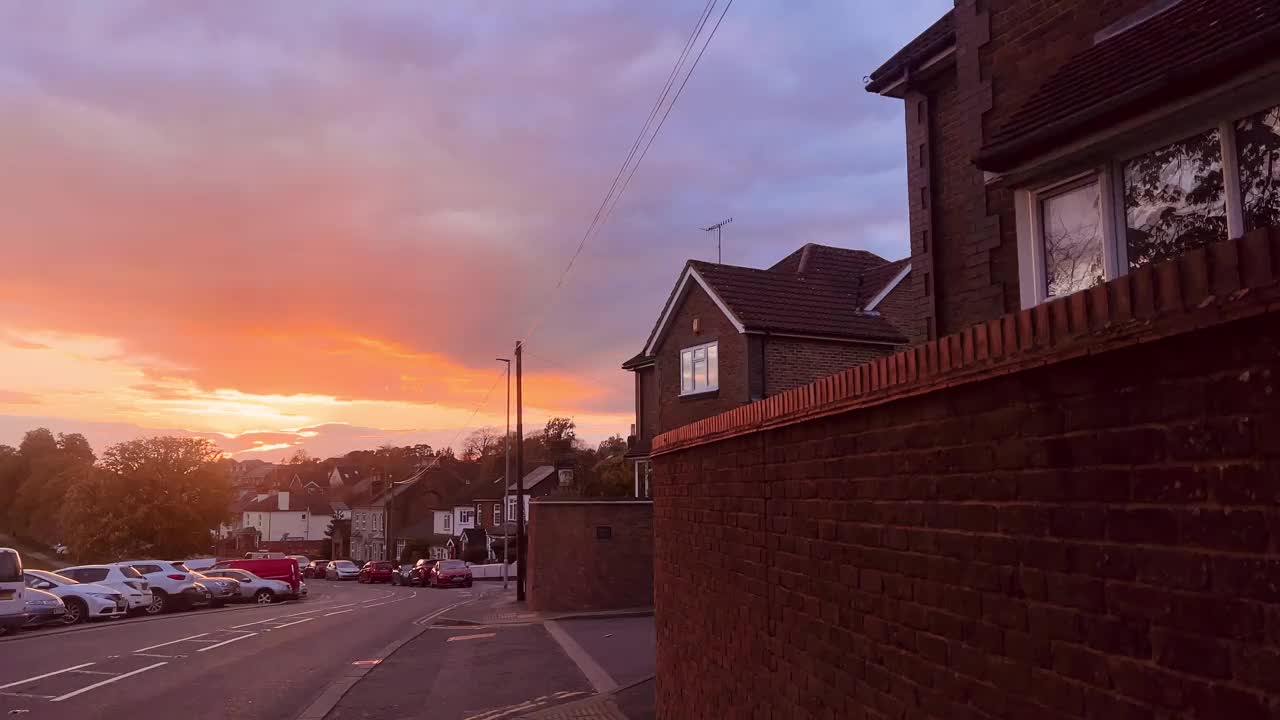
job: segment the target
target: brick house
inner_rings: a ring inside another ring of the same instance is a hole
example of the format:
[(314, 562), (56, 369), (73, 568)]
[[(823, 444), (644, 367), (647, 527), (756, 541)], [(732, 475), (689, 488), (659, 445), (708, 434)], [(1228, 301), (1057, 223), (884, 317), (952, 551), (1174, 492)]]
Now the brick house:
[(1280, 36), (1280, 6), (1260, 0), (1123, 0), (1083, 3), (958, 0), (956, 7), (871, 74), (866, 90), (905, 101), (912, 278), (917, 303), (915, 317), (931, 339), (1128, 274), (1132, 269), (1275, 223), (1280, 213), (1280, 172), (1272, 165), (1280, 141), (1280, 74), (1269, 52)]
[(1273, 0), (958, 0), (953, 10), (870, 75), (867, 90), (905, 101), (913, 287), (928, 341), (758, 402), (666, 432), (653, 439), (655, 592), (658, 641), (657, 715), (664, 717), (1160, 718), (1275, 718), (1280, 702), (1275, 666), (1280, 597), (1280, 402), (1280, 182), (1280, 4)]
[(683, 269), (641, 352), (621, 366), (635, 374), (636, 421), (627, 456), (634, 465), (636, 496), (648, 496), (649, 449), (652, 439), (664, 431), (770, 396), (856, 364), (893, 352), (912, 340), (923, 339), (924, 325), (917, 321), (911, 296), (913, 263), (907, 260), (890, 262), (870, 252), (808, 243), (765, 270), (690, 260)]

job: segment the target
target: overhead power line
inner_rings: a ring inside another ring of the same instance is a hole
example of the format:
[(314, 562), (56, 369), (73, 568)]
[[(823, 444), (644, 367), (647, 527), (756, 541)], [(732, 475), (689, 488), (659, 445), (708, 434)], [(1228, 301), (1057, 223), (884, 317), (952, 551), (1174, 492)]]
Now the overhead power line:
[[(729, 0), (709, 33), (673, 95), (671, 91), (715, 8), (720, 0), (708, 0), (638, 134), (568, 262), (562, 271), (547, 301), (540, 304), (540, 310), (523, 336), (525, 342), (539, 327), (555, 297), (565, 284), (574, 265), (590, 239), (606, 224), (684, 89), (733, 2)], [(662, 115), (655, 126), (653, 121), (661, 110)]]

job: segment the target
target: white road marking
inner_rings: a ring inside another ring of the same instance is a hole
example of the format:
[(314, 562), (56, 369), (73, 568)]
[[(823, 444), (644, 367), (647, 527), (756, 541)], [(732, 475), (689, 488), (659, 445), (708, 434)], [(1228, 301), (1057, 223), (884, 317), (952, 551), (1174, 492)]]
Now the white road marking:
[(56, 696), (16, 692), (10, 692), (0, 691), (0, 695), (19, 697), (41, 699), (49, 699)]
[(50, 702), (60, 702), (109, 684), (113, 683), (131, 676), (137, 675), (167, 664), (166, 660), (158, 663), (148, 666), (126, 673), (121, 674), (52, 699)]
[(479, 634), (464, 635), (456, 636), (452, 636), (447, 639), (447, 642), (451, 642), (467, 640), (491, 638), (495, 637), (496, 633), (481, 633)]
[(392, 604), (403, 601), (409, 599), (408, 597), (403, 597), (398, 599), (389, 601), (363, 605), (362, 608), (370, 608)]
[(258, 633), (249, 633), (232, 638), (206, 647), (201, 648), (196, 652), (204, 652), (215, 649), (234, 642), (255, 636)]
[(323, 616), (326, 617), (335, 615), (351, 612), (355, 609), (348, 609), (346, 610), (342, 610), (334, 612), (327, 613)]
[(32, 677), (3, 685), (0, 685), (0, 690), (18, 686), (46, 678), (84, 668), (96, 664), (92, 662), (89, 662), (55, 671)]
[(148, 653), (136, 653), (135, 651), (134, 655), (137, 656), (157, 658), (173, 659), (176, 658), (184, 658), (188, 656), (184, 655), (168, 655)]
[(139, 653), (166, 646), (206, 636), (209, 633), (200, 633), (195, 635), (190, 636), (176, 640), (142, 648), (133, 652)]
[(81, 674), (102, 675), (107, 676), (111, 676), (119, 674), (119, 673), (105, 671), (85, 670), (75, 670), (74, 673)]
[(276, 630), (280, 629), (294, 625), (311, 621), (315, 619), (314, 617), (308, 617), (271, 628), (271, 629)]

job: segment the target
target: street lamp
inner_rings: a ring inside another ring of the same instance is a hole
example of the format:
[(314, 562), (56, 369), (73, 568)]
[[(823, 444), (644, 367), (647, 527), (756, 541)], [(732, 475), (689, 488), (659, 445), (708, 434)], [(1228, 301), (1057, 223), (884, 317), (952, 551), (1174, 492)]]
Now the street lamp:
[(511, 478), (510, 454), (511, 448), (510, 417), (511, 361), (508, 357), (495, 359), (506, 364), (506, 388), (507, 392), (506, 409), (505, 456), (503, 507), (502, 506), (504, 552), (503, 553), (503, 589), (508, 590), (509, 543), (510, 537), (507, 531), (509, 523), (508, 513), (509, 501), (509, 490)]

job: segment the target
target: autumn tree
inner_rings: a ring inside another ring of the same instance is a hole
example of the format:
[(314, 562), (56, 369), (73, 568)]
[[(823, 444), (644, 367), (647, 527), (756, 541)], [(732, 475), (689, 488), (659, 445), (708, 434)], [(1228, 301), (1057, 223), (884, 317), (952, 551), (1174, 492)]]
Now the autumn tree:
[(51, 545), (63, 540), (63, 528), (60, 522), (59, 509), (72, 482), (91, 468), (95, 460), (94, 453), (84, 436), (76, 433), (55, 435), (46, 428), (37, 428), (26, 433), (17, 451), (17, 458), (9, 458), (7, 473), (15, 479), (6, 483), (13, 492), (13, 501), (8, 506), (8, 526), (13, 533)]
[(79, 477), (69, 490), (62, 512), (62, 521), (69, 531), (72, 550), (79, 558), (118, 559), (128, 556), (159, 557), (180, 557), (209, 550), (211, 533), (227, 520), (232, 491), (229, 479), (216, 465), (221, 453), (211, 442), (200, 438), (155, 437), (116, 444), (105, 450), (100, 467)]

